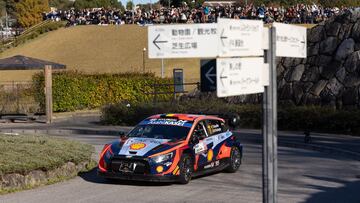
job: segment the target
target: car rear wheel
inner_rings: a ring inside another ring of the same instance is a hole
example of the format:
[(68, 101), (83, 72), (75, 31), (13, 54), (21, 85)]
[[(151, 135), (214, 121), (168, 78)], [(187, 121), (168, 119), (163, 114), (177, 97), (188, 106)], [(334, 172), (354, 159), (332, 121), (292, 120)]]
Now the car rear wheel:
[(233, 148), (232, 146), (230, 158), (230, 162), (229, 166), (225, 169), (226, 171), (232, 173), (236, 172), (239, 168), (241, 164), (241, 153), (239, 149), (240, 148), (238, 148), (234, 146)]
[(183, 184), (187, 184), (191, 180), (193, 171), (193, 167), (192, 160), (190, 156), (186, 154), (184, 154), (181, 160), (180, 164), (180, 168), (179, 183)]

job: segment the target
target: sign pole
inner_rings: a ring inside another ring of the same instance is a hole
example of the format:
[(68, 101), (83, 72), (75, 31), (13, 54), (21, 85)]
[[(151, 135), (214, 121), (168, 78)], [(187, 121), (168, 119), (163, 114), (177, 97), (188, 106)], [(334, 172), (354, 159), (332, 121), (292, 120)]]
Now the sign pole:
[(269, 34), (269, 51), (266, 52), (266, 63), (268, 61), (270, 70), (269, 71), (270, 75), (269, 78), (269, 86), (265, 88), (263, 99), (263, 130), (262, 130), (264, 142), (263, 145), (263, 203), (277, 203), (277, 85), (276, 62), (275, 64), (276, 56), (276, 29), (272, 27)]
[(270, 74), (272, 86), (271, 90), (272, 92), (272, 129), (273, 137), (272, 141), (273, 147), (273, 180), (273, 202), (276, 203), (277, 201), (278, 176), (278, 154), (277, 152), (278, 148), (277, 143), (278, 138), (277, 119), (277, 111), (278, 113), (277, 104), (277, 80), (276, 59), (276, 28), (274, 27), (272, 28), (271, 29), (271, 53), (270, 60), (271, 58), (270, 69)]
[(164, 78), (164, 60), (162, 57), (161, 62), (161, 78)]

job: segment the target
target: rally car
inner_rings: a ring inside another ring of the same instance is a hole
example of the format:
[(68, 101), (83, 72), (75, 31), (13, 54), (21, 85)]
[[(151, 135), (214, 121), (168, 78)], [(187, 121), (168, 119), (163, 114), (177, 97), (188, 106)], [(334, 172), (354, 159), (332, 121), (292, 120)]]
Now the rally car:
[(184, 184), (188, 183), (193, 177), (212, 172), (224, 170), (231, 172), (236, 172), (241, 164), (243, 148), (236, 136), (229, 131), (224, 119), (214, 116), (179, 114), (162, 114), (152, 116), (142, 121), (128, 133), (121, 136), (120, 139), (105, 145), (101, 153), (98, 168), (98, 175), (110, 179), (136, 180), (147, 181), (178, 182)]

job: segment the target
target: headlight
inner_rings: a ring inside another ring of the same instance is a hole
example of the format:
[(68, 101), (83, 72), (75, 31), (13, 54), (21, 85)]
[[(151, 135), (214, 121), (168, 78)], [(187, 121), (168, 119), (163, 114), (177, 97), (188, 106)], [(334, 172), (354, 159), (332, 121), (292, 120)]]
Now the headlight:
[(170, 153), (161, 155), (160, 155), (153, 157), (152, 156), (152, 160), (156, 163), (158, 163), (170, 160), (173, 156), (173, 152)]

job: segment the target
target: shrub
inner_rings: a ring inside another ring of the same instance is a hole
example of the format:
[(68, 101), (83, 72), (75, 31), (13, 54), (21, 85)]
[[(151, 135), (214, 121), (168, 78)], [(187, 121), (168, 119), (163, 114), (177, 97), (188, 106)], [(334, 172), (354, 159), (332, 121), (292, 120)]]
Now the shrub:
[[(261, 105), (244, 105), (228, 104), (221, 100), (216, 99), (211, 101), (207, 100), (191, 100), (178, 103), (158, 103), (156, 104), (142, 103), (133, 104), (129, 107), (121, 103), (104, 106), (102, 109), (102, 122), (106, 124), (121, 125), (134, 125), (143, 119), (153, 114), (170, 113), (191, 113), (214, 114), (230, 114), (235, 113), (240, 115), (240, 127), (245, 128), (261, 128), (262, 120), (262, 112)], [(312, 131), (350, 134), (360, 136), (360, 110), (335, 110), (331, 108), (316, 106), (280, 106), (278, 110), (278, 126), (279, 130), (289, 130), (304, 131), (308, 130)]]
[[(53, 110), (57, 112), (72, 111), (82, 109), (91, 109), (100, 107), (106, 104), (112, 104), (120, 102), (136, 103), (152, 101), (153, 97), (150, 93), (154, 92), (152, 85), (155, 84), (160, 84), (171, 83), (171, 79), (162, 79), (156, 76), (152, 73), (141, 74), (137, 73), (102, 74), (86, 74), (74, 71), (65, 71), (61, 72), (53, 73)], [(35, 97), (36, 101), (40, 103), (40, 105), (44, 110), (45, 103), (43, 87), (44, 89), (44, 77), (42, 73), (39, 73), (33, 76), (33, 82), (36, 92)], [(169, 95), (158, 95), (157, 99), (161, 101), (168, 101), (173, 96)], [(168, 92), (172, 91), (172, 87), (164, 86), (157, 90), (163, 92)]]

